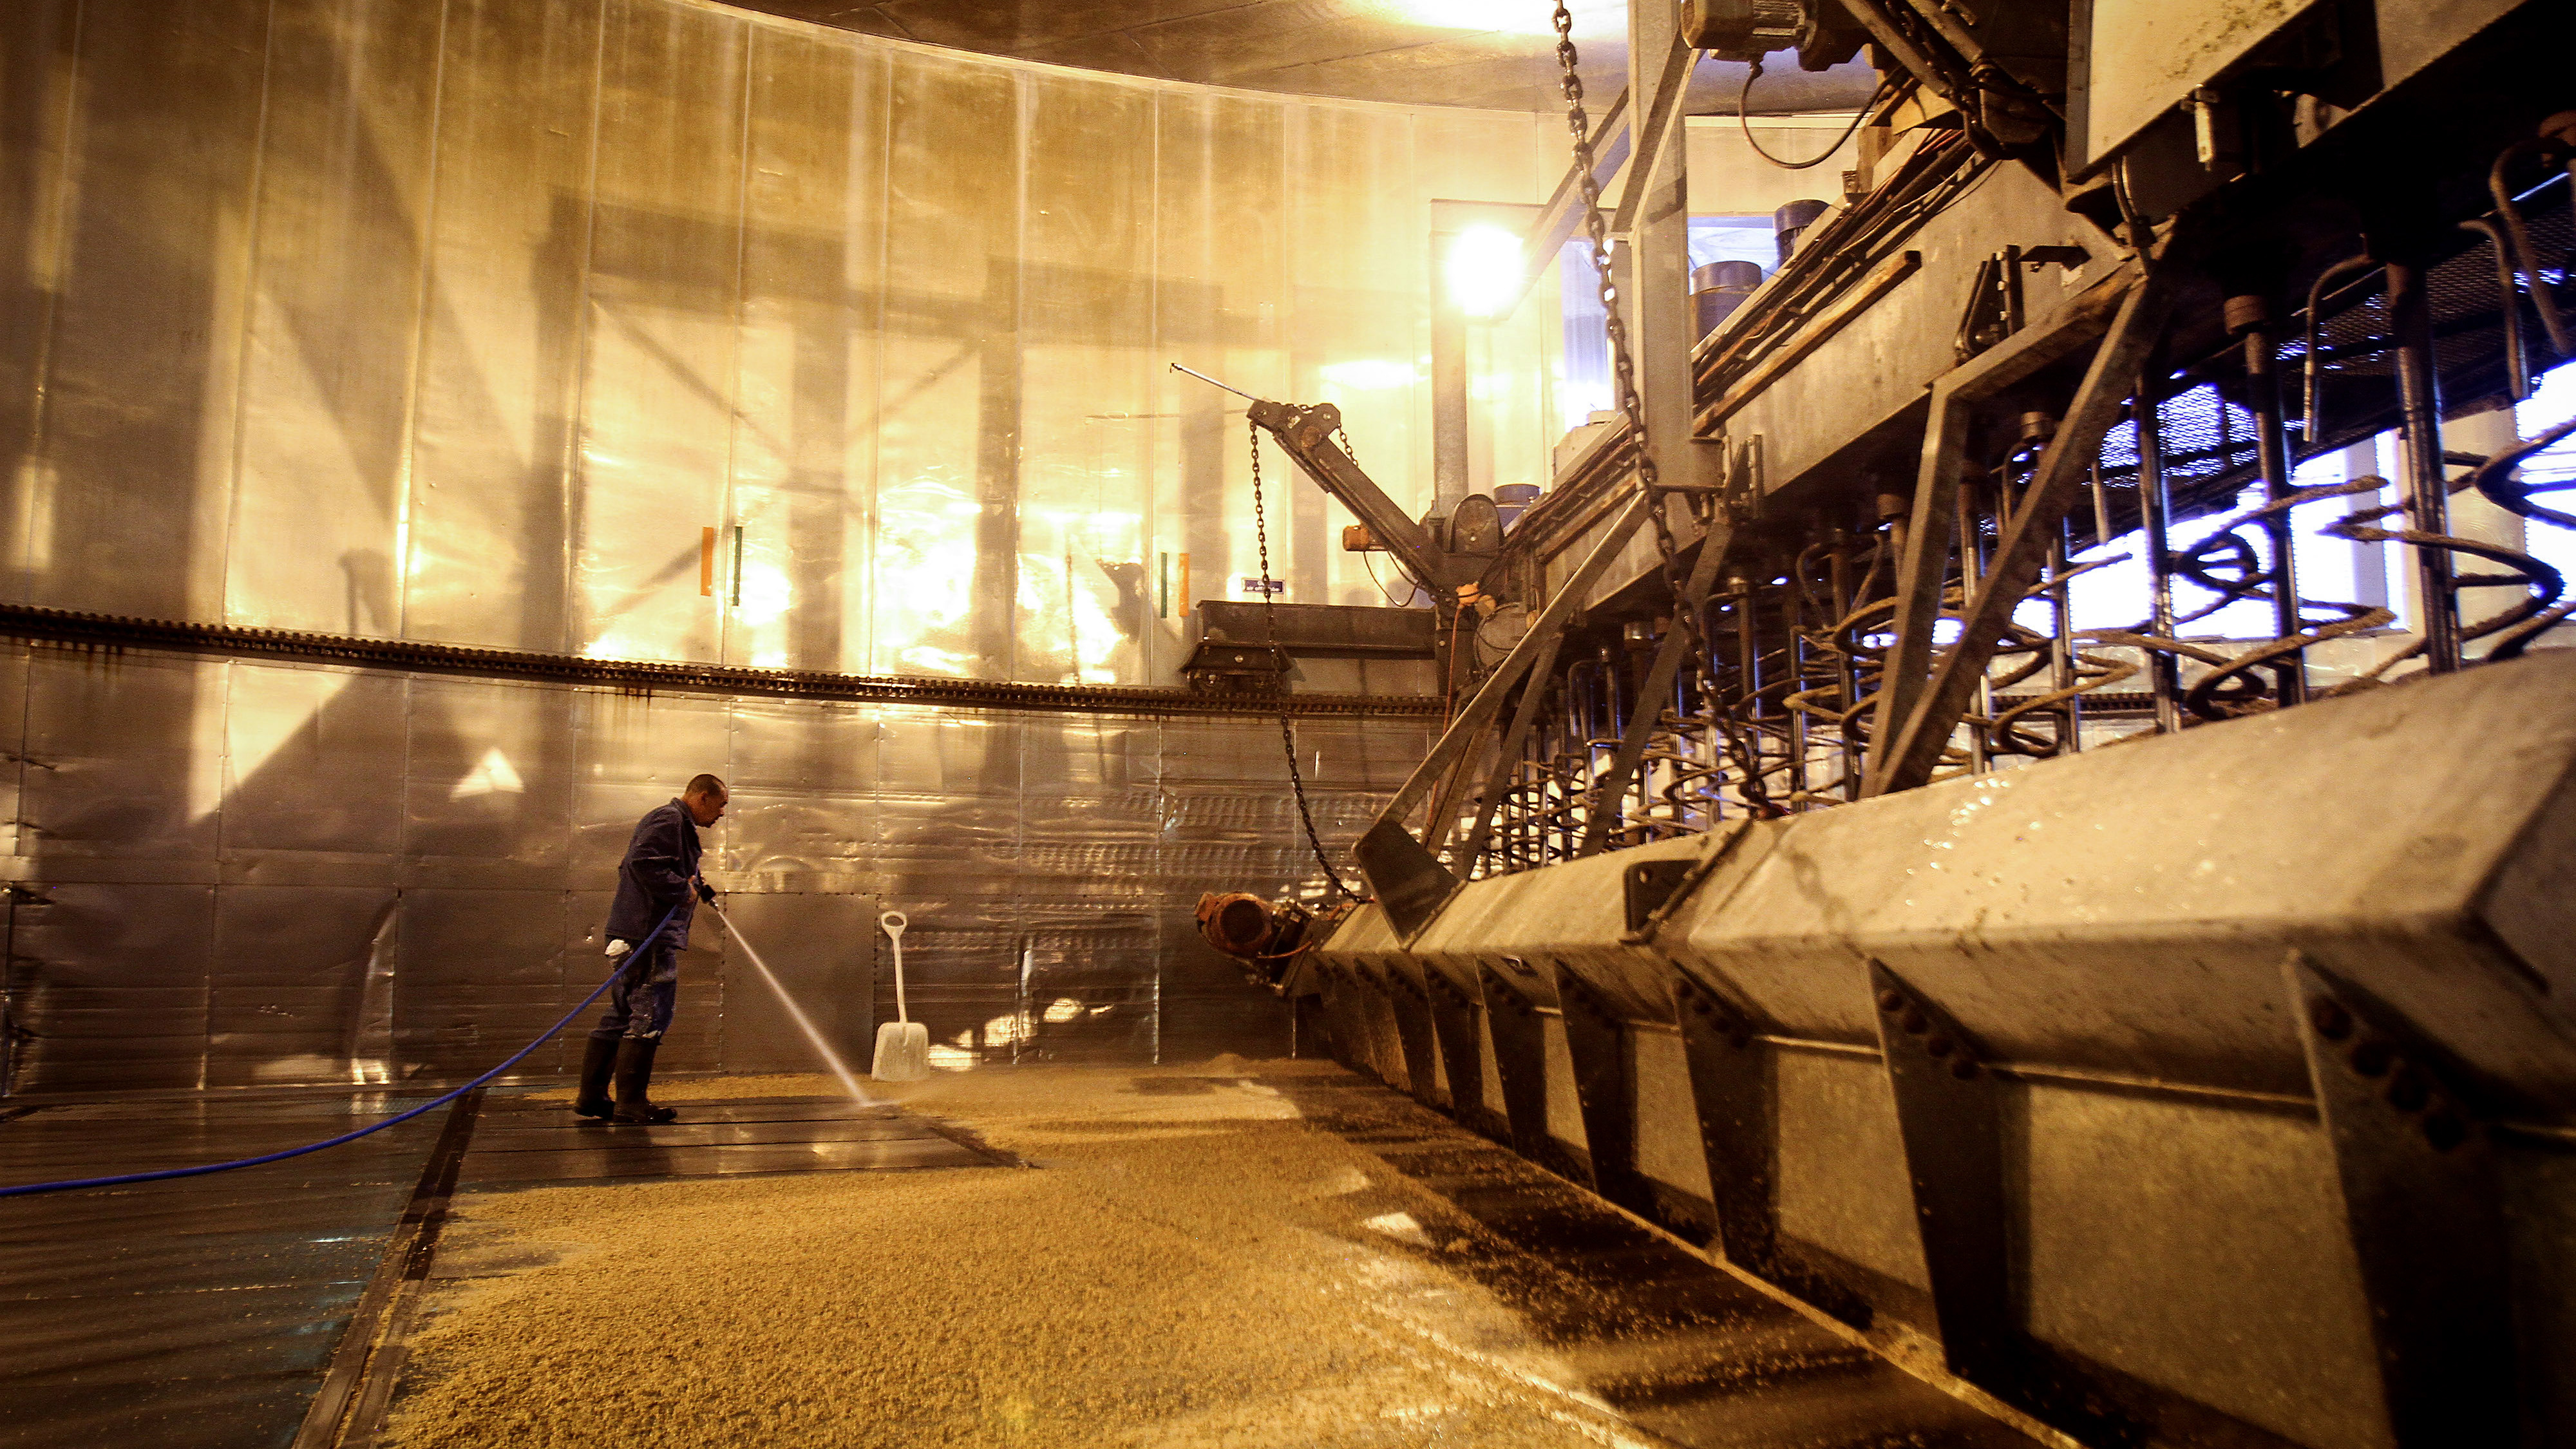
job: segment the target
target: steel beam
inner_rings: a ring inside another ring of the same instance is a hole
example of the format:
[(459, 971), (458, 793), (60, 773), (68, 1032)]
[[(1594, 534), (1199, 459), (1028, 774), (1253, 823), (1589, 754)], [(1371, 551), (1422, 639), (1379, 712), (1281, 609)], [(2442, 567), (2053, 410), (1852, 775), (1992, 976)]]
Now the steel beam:
[(1492, 1113), (1484, 1099), (1482, 1057), (1477, 1017), (1481, 1003), (1441, 970), (1426, 969), (1427, 1004), (1448, 1089), (1448, 1109), (1462, 1123), (1482, 1131)]
[(2010, 1265), (1998, 1083), (1983, 1054), (1953, 1019), (1877, 961), (1869, 964), (1882, 1056), (1902, 1138), (1920, 1242), (1944, 1353), (1952, 1372), (1989, 1388), (2018, 1376), (2010, 1296)]
[(1674, 616), (1642, 681), (1613, 767), (1595, 782), (1584, 836), (1576, 854), (1581, 857), (1596, 854), (1605, 847), (1621, 799), (1638, 769), (1678, 677), (1686, 646), (1696, 632), (1684, 626), (1684, 610), (1696, 617), (1733, 542), (1733, 526), (1722, 518), (1704, 536), (1681, 598), (1674, 601)]
[(1554, 664), (1561, 651), (1563, 633), (1561, 629), (1550, 636), (1529, 671), (1521, 699), (1508, 728), (1499, 745), (1498, 755), (1480, 795), (1476, 820), (1460, 851), (1453, 858), (1460, 873), (1473, 871), (1489, 840), (1493, 821), (1500, 802), (1508, 790), (1526, 740), (1554, 690)]
[(1672, 988), (1717, 1222), (1717, 1248), (1729, 1262), (1767, 1279), (1777, 1279), (1777, 1222), (1773, 1185), (1775, 1121), (1767, 1046), (1758, 1041), (1754, 1023), (1734, 1005), (1687, 974), (1675, 972)]

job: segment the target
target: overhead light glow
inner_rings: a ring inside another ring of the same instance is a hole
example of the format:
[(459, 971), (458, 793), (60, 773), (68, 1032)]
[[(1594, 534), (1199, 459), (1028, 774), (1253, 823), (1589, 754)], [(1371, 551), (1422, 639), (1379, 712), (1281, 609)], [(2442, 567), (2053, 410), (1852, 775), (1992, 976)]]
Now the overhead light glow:
[(1459, 232), (1450, 244), (1445, 261), (1446, 280), (1452, 300), (1470, 317), (1490, 319), (1504, 315), (1516, 301), (1523, 275), (1521, 238), (1499, 224), (1479, 223)]

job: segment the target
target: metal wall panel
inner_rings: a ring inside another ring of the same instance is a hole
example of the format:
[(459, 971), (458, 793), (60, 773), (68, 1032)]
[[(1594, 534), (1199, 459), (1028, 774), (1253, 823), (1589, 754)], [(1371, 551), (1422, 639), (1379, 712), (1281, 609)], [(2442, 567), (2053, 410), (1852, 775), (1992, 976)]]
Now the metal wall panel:
[(33, 763), (25, 778), (21, 848), (49, 857), (211, 860), (215, 853), (224, 754), (223, 711), (229, 665), (130, 653), (109, 656), (83, 651), (46, 651), (33, 656), (29, 679), (26, 751)]
[[(1286, 346), (1289, 310), (1285, 173), (1289, 104), (1251, 96), (1172, 89), (1158, 93), (1154, 354), (1271, 398), (1290, 396)], [(1165, 370), (1153, 373), (1157, 414), (1155, 582), (1158, 608), (1156, 660), (1175, 662), (1186, 656), (1188, 617), (1196, 599), (1228, 597), (1230, 579), (1251, 566), (1252, 554), (1234, 548), (1250, 539), (1250, 459), (1239, 402), (1204, 383)]]
[(1152, 93), (1114, 81), (1039, 71), (1023, 79), (1024, 116), (1020, 420), (1016, 677), (1074, 683), (1138, 683), (1151, 675), (1145, 648), (1150, 477), (1153, 318), (1154, 106)]
[(273, 887), (236, 885), (216, 892), (206, 1028), (207, 1085), (242, 1086), (282, 1081), (377, 1080), (390, 1043), (383, 1027), (392, 1014), (391, 977), (380, 979), (369, 967), (394, 947), (397, 895), (391, 888)]
[(58, 884), (42, 889), (43, 904), (16, 904), (7, 981), (11, 1024), (18, 1032), (10, 1090), (198, 1088), (206, 1084), (214, 889), (203, 884)]
[[(222, 0), (185, 8), (44, 0), (0, 14), (0, 531), (0, 589), (46, 605), (626, 655), (1027, 679), (1169, 680), (1189, 607), (1253, 568), (1247, 450), (1225, 396), (1161, 370), (1174, 357), (1271, 395), (1342, 402), (1361, 456), (1399, 498), (1426, 493), (1428, 446), (1412, 389), (1430, 197), (1535, 186), (1544, 120), (1261, 97), (964, 57), (672, 0)], [(42, 889), (129, 883), (206, 919), (221, 968), (136, 1018), (152, 1079), (444, 1073), (595, 984), (602, 890), (636, 818), (704, 769), (738, 786), (712, 858), (743, 892), (880, 899), (914, 914), (913, 966), (944, 1051), (1161, 1051), (1167, 1000), (1211, 1043), (1234, 1021), (1285, 1022), (1192, 953), (1187, 911), (1200, 888), (1312, 882), (1269, 722), (1120, 720), (653, 696), (173, 658), (12, 653), (0, 713), (27, 725), (10, 872)], [(1319, 721), (1300, 728), (1321, 829), (1344, 845), (1412, 750)], [(1274, 567), (1309, 598), (1364, 585), (1326, 541), (1324, 500), (1273, 458)], [(722, 1062), (726, 984), (691, 980), (696, 1032), (670, 1059)], [(50, 1082), (118, 1060), (115, 1036), (69, 1034), (32, 1051)], [(1036, 992), (1059, 989), (1083, 1015), (1020, 1027)], [(61, 1024), (104, 1021), (21, 967)], [(57, 936), (76, 957), (123, 949), (89, 929)]]
[(1018, 461), (1019, 167), (1019, 87), (1012, 68), (904, 50), (892, 55), (884, 210), (887, 283), (878, 408), (871, 671), (998, 678), (1014, 677), (1011, 657)]
[(720, 566), (728, 605), (724, 658), (752, 666), (836, 670), (863, 668), (864, 651), (844, 632), (864, 616), (864, 519), (848, 505), (868, 494), (872, 450), (853, 446), (857, 425), (873, 401), (883, 231), (875, 201), (882, 188), (882, 70), (821, 33), (790, 27), (757, 27), (751, 32), (749, 117), (737, 392), (732, 441), (730, 526), (741, 531)]
[(724, 12), (651, 0), (610, 0), (604, 19), (597, 172), (584, 329), (575, 567), (576, 637), (582, 652), (617, 657), (699, 659), (715, 658), (721, 596), (702, 590), (702, 530), (718, 526), (731, 447), (741, 247), (747, 30)]
[(405, 626), (410, 637), (550, 652), (572, 648), (566, 619), (573, 432), (581, 379), (578, 348), (587, 262), (598, 88), (600, 0), (534, 5), (515, 0), (447, 0), (447, 38), (439, 100), (436, 201), (429, 234), (429, 272), (411, 447)]
[[(0, 479), (33, 462), (44, 406), (40, 383), (61, 271), (66, 152), (77, 70), (78, 0), (26, 0), (14, 26), (0, 26)], [(0, 570), (10, 576), (13, 595), (33, 581), (25, 578), (35, 544), (34, 479), (11, 482), (6, 497), (17, 506), (0, 510)]]
[[(874, 1028), (870, 979), (878, 935), (876, 900), (864, 894), (748, 894), (728, 902), (725, 908), (844, 1065), (855, 1074), (868, 1071)], [(815, 1049), (739, 946), (729, 944), (724, 956), (723, 1064), (728, 1071), (812, 1072), (823, 1069)]]
[(32, 668), (32, 650), (26, 646), (0, 646), (0, 858), (22, 854), (25, 827), (24, 780), (31, 767), (26, 760), (25, 733), (28, 721), (28, 690)]
[[(962, 56), (673, 0), (590, 0), (541, 8), (476, 0), (228, 0), (179, 13), (98, 0), (71, 26), (57, 0), (0, 15), (0, 48), (29, 79), (6, 92), (8, 253), (35, 284), (0, 297), (12, 373), (0, 377), (0, 555), (16, 597), (77, 607), (629, 656), (1041, 680), (1169, 681), (1189, 608), (1255, 568), (1244, 443), (1223, 395), (1160, 370), (1176, 357), (1265, 393), (1342, 404), (1360, 457), (1400, 500), (1427, 498), (1427, 406), (1414, 382), (1424, 344), (1428, 201), (1437, 196), (1532, 200), (1552, 153), (1543, 117), (1246, 96)], [(1549, 439), (1541, 394), (1554, 334), (1538, 308), (1478, 330), (1480, 480), (1537, 476)], [(1365, 562), (1329, 546), (1338, 509), (1282, 466), (1273, 471), (1273, 565), (1305, 599), (1373, 600)]]
[[(25, 904), (8, 1008), (34, 1036), (15, 1085), (382, 1080), (451, 1078), (491, 1064), (601, 981), (608, 888), (634, 822), (703, 768), (735, 779), (733, 810), (708, 833), (709, 871), (763, 945), (775, 940), (811, 1010), (864, 1052), (864, 1028), (892, 1012), (891, 976), (862, 970), (880, 907), (909, 913), (908, 978), (944, 1066), (1045, 1057), (1139, 1060), (1285, 1048), (1285, 1015), (1197, 942), (1189, 913), (1201, 890), (1242, 886), (1290, 892), (1317, 875), (1277, 776), (1275, 721), (1263, 717), (1180, 721), (663, 696), (294, 666), (48, 652), (7, 661), (29, 672), (28, 822), (11, 874), (80, 908)], [(664, 1059), (680, 1070), (758, 1070), (797, 1062), (777, 1008), (706, 918), (683, 965), (683, 1012)], [(1383, 798), (1377, 764), (1343, 722), (1318, 722), (1317, 823), (1341, 852)], [(153, 957), (165, 919), (198, 919), (187, 952)], [(530, 1059), (529, 1073), (565, 1070), (579, 1032)], [(115, 909), (139, 915), (124, 936), (108, 925)]]
[(531, 871), (563, 871), (569, 860), (574, 783), (573, 692), (559, 688), (417, 677), (411, 681), (403, 788), (402, 850), (408, 879), (424, 885), (500, 885), (524, 881)]
[[(1429, 212), (1414, 175), (1418, 160), (1411, 116), (1373, 109), (1308, 107), (1292, 111), (1285, 170), (1291, 236), (1291, 396), (1302, 402), (1326, 401), (1339, 406), (1361, 463), (1396, 503), (1417, 517), (1432, 503), (1429, 431), (1416, 418), (1427, 419), (1429, 335)], [(1375, 603), (1362, 559), (1338, 549), (1338, 530), (1357, 519), (1284, 466), (1273, 466), (1274, 487), (1285, 485), (1286, 528), (1274, 513), (1270, 538), (1275, 573), (1289, 580), (1288, 599), (1312, 603)], [(1236, 538), (1237, 573), (1255, 556), (1251, 537)]]
[(408, 408), (417, 340), (443, 5), (381, 5), (367, 0), (309, 0), (274, 9), (249, 260), (251, 273), (226, 587), (226, 619), (240, 624), (392, 636), (401, 633), (397, 556), (406, 478)]
[(224, 720), (223, 849), (236, 857), (249, 852), (327, 852), (388, 857), (401, 841), (408, 680), (401, 676), (335, 669), (237, 665), (230, 670)]
[[(263, 105), (268, 0), (221, 0), (175, 9), (151, 0), (84, 0), (60, 250), (42, 378), (45, 416), (37, 452), (1, 475), (28, 516), (25, 599), (56, 606), (159, 617), (221, 618), (225, 503), (244, 306), (243, 241)], [(41, 11), (12, 5), (0, 19), (16, 34)]]
[(417, 889), (401, 893), (399, 928), (400, 949), (394, 989), (394, 1042), (406, 1066), (436, 1078), (461, 1078), (487, 1068), (538, 1034), (561, 1014), (560, 995), (567, 964), (563, 945), (565, 900), (561, 892)]

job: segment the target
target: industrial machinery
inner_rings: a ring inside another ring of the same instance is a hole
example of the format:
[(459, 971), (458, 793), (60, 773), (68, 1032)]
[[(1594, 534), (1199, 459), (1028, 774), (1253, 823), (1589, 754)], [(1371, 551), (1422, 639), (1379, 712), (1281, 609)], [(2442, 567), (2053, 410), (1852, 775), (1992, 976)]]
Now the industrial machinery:
[[(2519, 436), (2509, 406), (2568, 358), (2576, 100), (2563, 5), (2391, 0), (1995, 0), (1643, 0), (1632, 8), (1630, 88), (1599, 125), (1567, 62), (1574, 162), (1529, 251), (1588, 234), (1609, 315), (1620, 411), (1487, 554), (1439, 547), (1409, 520), (1353, 507), (1446, 609), (1460, 587), (1519, 606), (1529, 623), (1354, 848), (1369, 899), (1333, 918), (1239, 901), (1212, 940), (1302, 1007), (1345, 1057), (1889, 1347), (1933, 1349), (1947, 1371), (2086, 1444), (2532, 1445), (2576, 1442), (2576, 760), (2576, 676), (2561, 577), (2528, 540), (2576, 523), (2516, 470), (2576, 423)], [(1779, 270), (1700, 337), (1680, 238), (1680, 93), (1704, 51), (1756, 60), (1792, 49), (1810, 67), (1865, 53), (1882, 77), (1840, 197), (1804, 222)], [(1327, 410), (1257, 402), (1250, 418), (1346, 503), (1363, 494)], [(2322, 530), (2391, 562), (2403, 588), (2340, 599), (2298, 571), (2297, 532)], [(2132, 616), (2083, 626), (2069, 594), (2125, 557), (2144, 565)], [(2294, 469), (2395, 430), (2399, 463), (2304, 486)], [(2199, 621), (2250, 605), (2268, 624), (2223, 640)]]

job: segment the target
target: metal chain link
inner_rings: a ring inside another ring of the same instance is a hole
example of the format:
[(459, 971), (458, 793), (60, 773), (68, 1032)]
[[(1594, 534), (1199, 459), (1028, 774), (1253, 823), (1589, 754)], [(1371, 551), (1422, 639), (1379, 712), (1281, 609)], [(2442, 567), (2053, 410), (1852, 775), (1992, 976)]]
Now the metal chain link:
[(1287, 657), (1278, 642), (1274, 608), (1275, 595), (1268, 550), (1259, 425), (1247, 420), (1257, 545), (1267, 643), (1280, 672), (1278, 682), (1281, 704), (1278, 719), (1292, 791), (1305, 834), (1317, 862), (1334, 892), (1355, 901), (1362, 898), (1345, 883), (1329, 859), (1313, 819), (1298, 760), (1292, 718), (1285, 707)]
[[(1683, 630), (1690, 672), (1712, 717), (1719, 713), (1711, 664), (1697, 613), (1685, 600), (1687, 583), (1668, 511), (1673, 490), (1664, 489), (1648, 435), (1626, 323), (1621, 316), (1589, 122), (1572, 31), (1573, 20), (1565, 0), (1555, 0), (1553, 20), (1577, 178), (1583, 201), (1585, 229), (1613, 362), (1615, 401), (1636, 448), (1635, 475), (1651, 501), (1650, 513), (1661, 569), (1673, 599), (1673, 628)], [(1651, 166), (1652, 158), (1640, 155), (1632, 163), (1632, 186)], [(1660, 701), (1639, 701), (1641, 708), (1662, 712)], [(1597, 802), (1595, 808), (1608, 808), (1611, 802)]]

